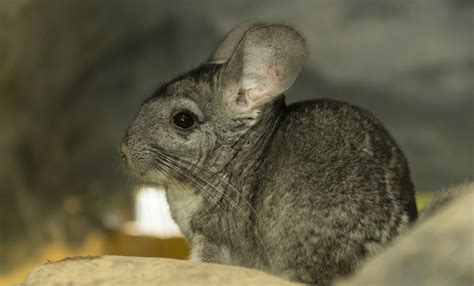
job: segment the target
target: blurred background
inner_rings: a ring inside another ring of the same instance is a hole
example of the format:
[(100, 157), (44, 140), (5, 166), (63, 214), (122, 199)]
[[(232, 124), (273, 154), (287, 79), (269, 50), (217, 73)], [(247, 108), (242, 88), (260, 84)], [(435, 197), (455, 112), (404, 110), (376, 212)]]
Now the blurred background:
[(230, 29), (244, 21), (278, 22), (293, 25), (307, 37), (311, 51), (305, 70), (287, 95), (288, 102), (319, 98), (335, 98), (359, 105), (373, 112), (393, 135), (408, 158), (415, 186), (421, 200), (443, 187), (473, 179), (473, 69), (473, 37), (474, 2), (467, 0), (433, 0), (387, 1), (375, 0), (211, 1), (117, 0), (113, 1), (79, 0), (0, 0), (0, 285), (22, 281), (28, 270), (47, 261), (70, 255), (116, 254), (186, 258), (188, 249), (170, 218), (162, 191), (134, 185), (121, 171), (117, 147), (143, 100), (163, 82), (204, 62)]

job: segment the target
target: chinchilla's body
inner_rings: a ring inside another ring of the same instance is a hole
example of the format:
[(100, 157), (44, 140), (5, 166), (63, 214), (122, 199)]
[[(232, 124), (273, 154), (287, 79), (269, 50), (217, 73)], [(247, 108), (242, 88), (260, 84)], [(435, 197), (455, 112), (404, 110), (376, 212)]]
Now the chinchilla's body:
[(253, 25), (238, 27), (232, 31), (207, 63), (165, 84), (144, 103), (135, 121), (127, 132), (121, 151), (132, 173), (147, 181), (165, 186), (172, 214), (192, 247), (192, 258), (204, 261), (255, 268), (295, 281), (324, 285), (336, 278), (350, 273), (367, 254), (375, 252), (405, 229), (417, 216), (414, 193), (406, 160), (390, 135), (370, 113), (346, 103), (325, 99), (298, 103), (286, 106), (283, 94), (299, 75), (306, 53), (304, 40), (294, 29), (282, 25)]

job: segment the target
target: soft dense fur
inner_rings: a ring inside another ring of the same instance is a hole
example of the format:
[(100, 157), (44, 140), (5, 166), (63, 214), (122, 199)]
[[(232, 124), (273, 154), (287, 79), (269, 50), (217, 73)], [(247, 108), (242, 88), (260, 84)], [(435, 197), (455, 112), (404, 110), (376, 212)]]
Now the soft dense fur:
[[(238, 26), (226, 39), (207, 63), (165, 84), (143, 104), (121, 147), (121, 151), (132, 173), (146, 181), (165, 185), (172, 214), (192, 247), (192, 258), (203, 261), (256, 268), (295, 281), (322, 285), (351, 272), (366, 255), (377, 250), (407, 228), (417, 217), (413, 186), (405, 157), (383, 126), (368, 112), (346, 103), (325, 99), (286, 105), (283, 94), (292, 84), (300, 72), (306, 55), (305, 40), (294, 30), (286, 25), (258, 25)], [(195, 123), (191, 129), (181, 129), (173, 123), (174, 116), (183, 110), (194, 115)]]
[(465, 183), (442, 190), (435, 193), (430, 203), (425, 206), (420, 213), (420, 220), (422, 221), (427, 218), (431, 216), (439, 210), (444, 208), (445, 206), (449, 204), (454, 200), (462, 197), (470, 193), (474, 193), (474, 182), (470, 181)]

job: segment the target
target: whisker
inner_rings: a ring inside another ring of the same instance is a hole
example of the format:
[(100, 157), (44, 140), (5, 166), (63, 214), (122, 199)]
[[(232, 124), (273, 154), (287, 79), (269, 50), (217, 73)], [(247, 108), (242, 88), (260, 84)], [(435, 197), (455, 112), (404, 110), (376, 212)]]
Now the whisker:
[[(254, 224), (249, 217), (245, 216), (245, 213), (241, 207), (235, 202), (229, 196), (223, 192), (220, 192), (223, 198), (229, 203), (231, 207), (235, 208), (239, 212), (237, 212), (240, 216), (246, 220), (250, 227), (262, 246), (269, 262), (272, 264), (272, 262), (267, 249), (266, 248), (261, 237), (258, 232)], [(207, 191), (200, 183), (195, 180), (199, 179), (212, 188), (217, 190), (217, 187), (212, 184), (212, 183), (201, 177), (197, 177), (190, 172), (182, 165), (178, 162), (177, 158), (172, 158), (176, 160), (172, 160), (167, 156), (163, 155), (162, 151), (161, 154), (156, 154), (169, 162), (168, 163), (176, 165), (183, 173), (179, 175), (184, 175), (195, 184), (201, 186), (202, 191)], [(244, 201), (252, 210), (255, 214), (255, 216), (258, 220), (258, 215), (255, 210), (245, 198), (234, 188), (235, 193), (241, 197)]]
[[(198, 190), (200, 190), (202, 195), (204, 195), (207, 200), (213, 201), (214, 199), (213, 195), (207, 190), (197, 182), (195, 182), (197, 185)], [(238, 232), (237, 228), (234, 221), (230, 219), (229, 215), (225, 212), (221, 205), (217, 201), (216, 205), (222, 212), (229, 222), (234, 229), (234, 231)], [(178, 173), (172, 166), (165, 164), (168, 168), (176, 173)], [(184, 186), (180, 183), (180, 182), (171, 177), (170, 179), (171, 179), (178, 185)], [(210, 215), (211, 215), (209, 208), (205, 208), (206, 212)], [(229, 237), (227, 241), (230, 241)]]
[[(210, 174), (210, 178), (214, 178), (214, 177), (223, 183), (234, 191), (237, 196), (243, 200), (245, 204), (249, 207), (255, 216), (259, 223), (264, 224), (258, 216), (258, 214), (255, 209), (247, 199), (238, 191), (236, 187), (229, 183), (228, 180), (224, 179), (220, 173), (216, 172), (217, 173), (212, 173), (200, 167), (193, 163), (174, 156), (170, 159), (174, 159), (177, 162), (181, 162), (189, 165), (197, 169), (201, 172)], [(183, 168), (185, 167), (183, 166), (179, 166)]]

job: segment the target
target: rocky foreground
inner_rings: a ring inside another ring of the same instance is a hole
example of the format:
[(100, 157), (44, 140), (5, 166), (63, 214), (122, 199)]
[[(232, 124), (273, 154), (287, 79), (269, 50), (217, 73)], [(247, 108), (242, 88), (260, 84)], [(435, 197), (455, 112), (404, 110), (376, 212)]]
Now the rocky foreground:
[[(337, 286), (374, 285), (474, 285), (474, 184), (464, 186), (467, 192), (461, 197), (439, 210), (431, 216), (415, 225), (413, 229), (401, 237), (383, 252), (375, 257), (368, 259), (354, 275), (346, 280), (337, 282)], [(22, 286), (88, 285), (218, 285), (297, 285), (265, 273), (243, 268), (204, 263), (157, 258), (124, 257), (116, 256), (104, 256), (100, 257), (83, 257), (71, 258), (48, 264), (35, 269), (31, 272)]]

